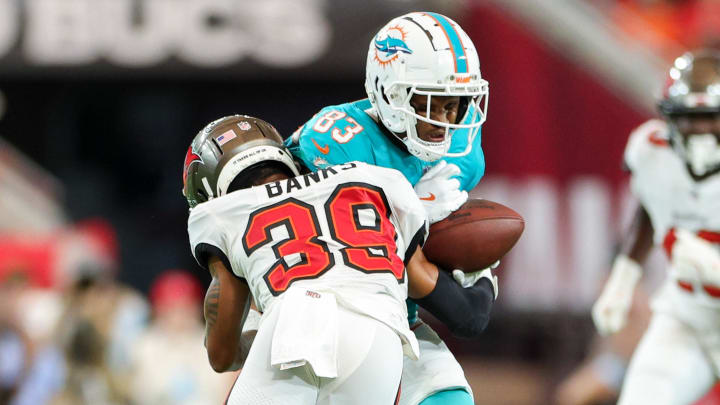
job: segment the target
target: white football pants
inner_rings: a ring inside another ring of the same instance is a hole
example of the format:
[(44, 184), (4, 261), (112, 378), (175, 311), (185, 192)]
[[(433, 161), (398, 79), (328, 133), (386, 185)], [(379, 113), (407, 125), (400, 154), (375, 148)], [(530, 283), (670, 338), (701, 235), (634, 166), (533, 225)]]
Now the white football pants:
[(692, 294), (679, 290), (669, 279), (658, 293), (653, 303), (654, 312), (648, 328), (635, 351), (631, 360), (621, 393), (618, 405), (689, 405), (702, 397), (714, 384), (718, 377), (718, 365), (720, 358), (720, 310), (698, 305), (693, 300)]
[(472, 392), (460, 365), (443, 341), (431, 327), (420, 320), (412, 329), (418, 341), (420, 349), (420, 356), (418, 360), (413, 360), (407, 357), (404, 358), (402, 381), (402, 392), (399, 405), (417, 405), (433, 393), (454, 389), (465, 389), (472, 398)]
[(241, 373), (233, 388), (227, 401), (229, 405), (302, 405), (308, 404), (329, 405), (391, 405), (396, 404), (402, 371), (403, 355), (401, 341), (397, 333), (381, 322), (338, 306), (337, 362), (338, 376), (334, 378), (318, 378), (308, 365), (283, 370), (271, 365), (271, 346), (279, 311), (270, 311), (263, 320)]

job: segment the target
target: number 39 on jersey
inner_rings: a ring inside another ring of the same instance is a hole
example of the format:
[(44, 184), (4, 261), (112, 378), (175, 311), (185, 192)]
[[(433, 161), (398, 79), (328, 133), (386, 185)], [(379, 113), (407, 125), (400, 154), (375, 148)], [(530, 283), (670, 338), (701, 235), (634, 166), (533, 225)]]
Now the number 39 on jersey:
[[(334, 266), (335, 260), (327, 243), (320, 239), (321, 231), (316, 208), (295, 198), (289, 198), (278, 203), (257, 210), (251, 214), (242, 241), (248, 258), (260, 248), (272, 243), (272, 250), (277, 261), (263, 276), (268, 288), (275, 296), (283, 292), (295, 281), (318, 277)], [(362, 272), (390, 272), (400, 281), (404, 280), (404, 263), (397, 255), (396, 230), (388, 218), (390, 209), (383, 189), (367, 184), (341, 184), (323, 205), (331, 240), (338, 244), (345, 265)], [(283, 227), (285, 239), (273, 240), (273, 234), (280, 234), (272, 231)], [(360, 220), (364, 210), (366, 218), (373, 218), (367, 224)], [(294, 259), (294, 264), (289, 264), (289, 258)]]

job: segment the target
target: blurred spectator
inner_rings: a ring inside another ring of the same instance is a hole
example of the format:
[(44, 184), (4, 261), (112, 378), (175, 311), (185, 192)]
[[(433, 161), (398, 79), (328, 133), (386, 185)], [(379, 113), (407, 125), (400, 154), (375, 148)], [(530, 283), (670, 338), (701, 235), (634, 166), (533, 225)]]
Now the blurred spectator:
[(610, 10), (611, 17), (622, 30), (644, 42), (651, 48), (669, 60), (676, 55), (680, 54), (683, 50), (704, 47), (720, 47), (720, 3), (716, 0), (616, 0)]
[(86, 274), (80, 277), (71, 290), (67, 293), (65, 310), (58, 335), (66, 356), (68, 375), (64, 389), (55, 404), (121, 404), (128, 403), (128, 384), (131, 372), (129, 360), (137, 337), (143, 329), (147, 315), (147, 307), (142, 297), (134, 291), (107, 277), (90, 276)]
[(132, 384), (133, 401), (138, 404), (219, 404), (224, 400), (232, 383), (232, 374), (216, 374), (209, 365), (203, 344), (204, 338), (204, 325), (201, 319), (202, 289), (198, 281), (186, 271), (178, 270), (169, 270), (160, 275), (153, 283), (150, 294), (154, 316), (150, 326), (140, 339), (135, 352), (136, 367)]
[(138, 292), (115, 281), (117, 264), (116, 243), (113, 229), (105, 222), (98, 220), (78, 224), (74, 229), (63, 236), (61, 244), (63, 253), (62, 268), (64, 272), (59, 278), (65, 292), (65, 310), (56, 336), (64, 350), (68, 369), (65, 387), (54, 403), (62, 405), (69, 404), (125, 404), (130, 402), (129, 386), (131, 377), (131, 358), (137, 339), (145, 327), (149, 310), (146, 301)]
[(0, 403), (12, 405), (46, 404), (61, 387), (64, 380), (65, 370), (60, 351), (56, 348), (50, 338), (51, 332), (55, 325), (60, 306), (57, 294), (50, 291), (36, 290), (29, 285), (25, 270), (17, 268), (13, 271), (6, 271), (6, 277), (0, 279)]

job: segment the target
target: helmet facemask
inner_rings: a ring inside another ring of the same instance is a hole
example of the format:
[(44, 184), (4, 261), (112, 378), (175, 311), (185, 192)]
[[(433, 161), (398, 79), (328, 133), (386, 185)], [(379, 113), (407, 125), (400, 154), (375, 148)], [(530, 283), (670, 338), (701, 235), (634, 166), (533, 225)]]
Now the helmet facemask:
[(720, 166), (720, 146), (715, 135), (711, 134), (693, 134), (687, 141), (687, 159), (691, 169), (696, 176), (701, 176), (717, 170)]
[[(487, 104), (488, 99), (487, 94), (488, 86), (486, 81), (479, 79), (470, 85), (460, 86), (448, 84), (439, 85), (395, 82), (387, 91), (389, 107), (400, 115), (404, 125), (405, 136), (402, 140), (410, 153), (425, 161), (435, 161), (444, 157), (457, 157), (466, 155), (471, 151), (473, 142), (486, 118)], [(432, 119), (431, 110), (433, 97), (454, 97), (459, 97), (459, 105), (455, 122), (444, 122)], [(427, 123), (445, 130), (445, 137), (441, 142), (435, 142), (421, 139), (416, 127), (419, 121)], [(462, 151), (451, 153), (449, 151), (451, 144), (453, 132), (461, 128), (468, 129), (467, 147)], [(417, 111), (411, 104), (411, 100), (416, 94), (427, 98), (425, 111)]]
[[(682, 130), (677, 123), (678, 117), (671, 117), (670, 122), (670, 131), (671, 143), (674, 150), (687, 164), (691, 172), (697, 177), (701, 177), (714, 172), (720, 169), (720, 134), (702, 131), (692, 131)], [(709, 119), (713, 119), (720, 120), (720, 111), (716, 114), (707, 114)], [(687, 115), (685, 119), (693, 119), (691, 115)]]

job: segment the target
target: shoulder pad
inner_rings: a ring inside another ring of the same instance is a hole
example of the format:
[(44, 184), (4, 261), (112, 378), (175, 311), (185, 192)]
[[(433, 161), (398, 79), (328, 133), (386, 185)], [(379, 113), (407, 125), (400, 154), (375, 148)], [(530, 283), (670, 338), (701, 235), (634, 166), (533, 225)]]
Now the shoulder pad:
[(364, 155), (369, 148), (364, 144), (366, 137), (356, 136), (366, 129), (349, 112), (344, 105), (327, 107), (323, 109), (302, 127), (292, 135), (290, 151), (298, 157), (312, 170), (356, 160), (366, 161), (369, 157)]
[(631, 171), (636, 169), (642, 160), (655, 150), (670, 148), (668, 126), (664, 121), (657, 119), (652, 119), (642, 124), (631, 133), (625, 150), (624, 157), (625, 163)]
[(211, 255), (218, 256), (223, 262), (228, 270), (232, 271), (232, 267), (228, 257), (226, 238), (222, 227), (217, 221), (217, 216), (212, 213), (207, 209), (210, 205), (210, 201), (196, 206), (190, 213), (188, 220), (188, 231), (192, 253), (199, 265), (204, 269), (208, 270), (208, 260)]

